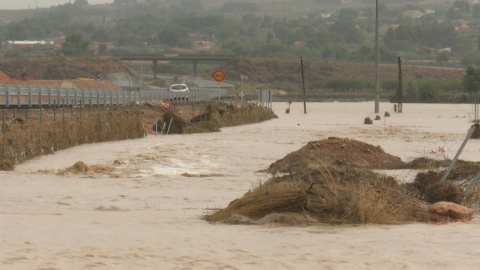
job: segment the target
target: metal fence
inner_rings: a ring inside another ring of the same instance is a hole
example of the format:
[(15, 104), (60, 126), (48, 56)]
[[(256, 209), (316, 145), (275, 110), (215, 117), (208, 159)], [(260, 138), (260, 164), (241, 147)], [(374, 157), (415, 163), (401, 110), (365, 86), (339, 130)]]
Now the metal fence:
[(259, 89), (258, 92), (258, 100), (261, 106), (263, 107), (272, 108), (273, 96), (273, 90), (269, 89)]
[(123, 90), (80, 89), (71, 88), (38, 87), (18, 86), (2, 85), (0, 88), (0, 108), (21, 108), (63, 106), (95, 105), (100, 106), (111, 105), (145, 104), (145, 103), (168, 98), (173, 101), (188, 102), (207, 102), (217, 98), (219, 100), (226, 96), (226, 90), (221, 88), (191, 88), (189, 93), (169, 93), (168, 90), (141, 90), (137, 91)]

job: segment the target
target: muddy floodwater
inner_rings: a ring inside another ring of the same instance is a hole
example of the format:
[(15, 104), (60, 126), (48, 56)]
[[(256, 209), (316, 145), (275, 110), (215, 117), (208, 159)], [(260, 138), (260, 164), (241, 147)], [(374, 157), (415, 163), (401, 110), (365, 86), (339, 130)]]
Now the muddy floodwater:
[[(402, 225), (335, 226), (318, 224), (297, 227), (274, 224), (256, 225), (237, 225), (211, 224), (200, 218), (205, 214), (225, 207), (232, 201), (267, 179), (268, 175), (259, 171), (311, 141), (335, 137), (349, 138), (380, 146), (387, 152), (407, 162), (419, 157), (453, 158), (464, 140), (473, 119), (472, 104), (404, 104), (402, 115), (395, 113), (391, 103), (380, 103), (380, 120), (374, 120), (372, 125), (363, 124), (366, 117), (375, 118), (373, 102), (351, 103), (327, 103), (307, 103), (307, 115), (302, 103), (293, 103), (289, 114), (284, 113), (289, 103), (273, 103), (273, 109), (280, 118), (261, 123), (227, 128), (215, 133), (184, 135), (151, 135), (142, 139), (84, 145), (61, 151), (17, 165), (13, 172), (0, 172), (0, 269), (477, 269), (480, 264), (480, 224), (477, 213), (471, 223), (451, 223), (444, 225), (417, 223)], [(480, 140), (469, 140), (459, 159), (480, 161)], [(88, 165), (114, 169), (75, 173), (64, 171), (79, 161)], [(387, 171), (400, 181), (410, 181), (413, 172), (406, 170)], [(387, 110), (391, 117), (383, 117)]]

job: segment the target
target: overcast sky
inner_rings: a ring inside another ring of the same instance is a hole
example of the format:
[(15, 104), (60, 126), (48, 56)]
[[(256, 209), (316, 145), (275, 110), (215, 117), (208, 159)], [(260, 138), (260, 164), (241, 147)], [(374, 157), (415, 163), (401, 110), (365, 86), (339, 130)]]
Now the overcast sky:
[[(31, 8), (32, 9), (36, 7), (43, 8), (60, 5), (70, 3), (70, 0), (0, 0), (0, 9), (4, 10), (17, 9), (27, 9)], [(113, 3), (114, 0), (87, 0), (90, 4)], [(71, 0), (72, 4), (75, 0)]]

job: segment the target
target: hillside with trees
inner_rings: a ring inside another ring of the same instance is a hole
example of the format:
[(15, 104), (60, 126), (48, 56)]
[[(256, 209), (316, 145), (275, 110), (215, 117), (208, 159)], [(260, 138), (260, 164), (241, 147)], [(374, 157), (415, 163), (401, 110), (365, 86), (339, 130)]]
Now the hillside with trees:
[[(74, 42), (63, 47), (52, 50), (42, 50), (41, 46), (21, 49), (6, 45), (2, 50), (4, 55), (10, 57), (48, 55), (62, 55), (108, 54), (124, 52), (167, 53), (174, 52), (189, 53), (232, 54), (245, 57), (295, 58), (301, 55), (309, 59), (374, 61), (375, 6), (362, 1), (350, 2), (339, 5), (329, 1), (304, 0), (300, 1), (217, 1), (199, 0), (166, 1), (152, 0), (147, 1), (117, 0), (112, 4), (90, 5), (87, 0), (75, 0), (74, 2), (49, 8), (24, 11), (22, 20), (13, 15), (15, 19), (0, 22), (0, 38), (11, 41), (32, 40), (46, 40), (62, 37)], [(466, 1), (458, 0), (452, 3), (418, 2), (414, 4), (379, 3), (380, 39), (380, 62), (395, 62), (398, 56), (412, 63), (459, 66), (480, 63), (478, 28), (480, 20), (480, 4), (472, 4)], [(198, 42), (214, 44), (210, 47), (198, 49)], [(79, 48), (86, 45), (96, 44), (97, 48), (88, 50)], [(9, 16), (2, 10), (0, 15)]]
[[(239, 58), (224, 66), (232, 80), (239, 80), (239, 75), (248, 75), (250, 82), (286, 91), (296, 91), (299, 81), (299, 59), (301, 55), (305, 61), (305, 73), (308, 89), (358, 89), (371, 91), (374, 68), (375, 6), (366, 1), (345, 1), (340, 4), (336, 1), (322, 0), (215, 1), (211, 0), (150, 0), (146, 1), (126, 0), (115, 0), (113, 4), (92, 5), (86, 0), (76, 0), (71, 3), (44, 9), (17, 11), (0, 11), (0, 37), (3, 41), (1, 52), (6, 59), (20, 59), (28, 57), (65, 57), (106, 56), (123, 53), (188, 54), (213, 54), (234, 55)], [(435, 94), (449, 91), (458, 92), (464, 90), (463, 77), (466, 67), (480, 64), (480, 38), (478, 34), (480, 23), (480, 4), (461, 0), (450, 2), (429, 1), (409, 2), (386, 1), (379, 4), (380, 37), (379, 56), (382, 65), (380, 77), (382, 90), (396, 89), (396, 64), (399, 56), (403, 61), (406, 84), (412, 89), (431, 89), (424, 91)], [(159, 72), (193, 75), (191, 69), (178, 68), (178, 63), (173, 62), (156, 67)], [(32, 41), (47, 40), (45, 44), (23, 45), (20, 41)], [(437, 66), (425, 73), (419, 66)], [(204, 68), (202, 75), (209, 75), (211, 67)], [(144, 70), (150, 70), (152, 65), (147, 64)]]

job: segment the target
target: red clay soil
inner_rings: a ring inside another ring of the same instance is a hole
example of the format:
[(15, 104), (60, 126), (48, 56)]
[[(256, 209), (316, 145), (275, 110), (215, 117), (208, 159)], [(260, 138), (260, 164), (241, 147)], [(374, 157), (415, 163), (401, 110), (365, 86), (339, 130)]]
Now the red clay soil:
[(117, 86), (113, 82), (108, 80), (104, 80), (102, 84), (100, 80), (80, 80), (76, 79), (78, 80), (74, 80), (75, 87), (78, 88), (95, 89), (116, 90), (121, 90), (121, 87)]
[(65, 81), (63, 80), (13, 80), (7, 75), (0, 70), (0, 85), (11, 85), (34, 86), (57, 87), (65, 87), (64, 83), (67, 83), (66, 87), (73, 88), (98, 89), (113, 90), (121, 90), (121, 87), (115, 85), (112, 81), (108, 80), (104, 80), (103, 83), (99, 80), (89, 79), (78, 79)]
[(328, 139), (317, 141), (310, 141), (307, 145), (296, 151), (289, 154), (283, 158), (270, 165), (267, 171), (271, 173), (278, 172), (288, 172), (289, 169), (293, 171), (298, 171), (305, 168), (316, 161), (333, 162), (343, 162), (350, 163), (359, 167), (371, 169), (396, 169), (405, 167), (405, 164), (399, 157), (388, 154), (379, 146), (375, 146), (356, 140), (345, 138), (329, 137)]
[(10, 81), (10, 77), (6, 75), (6, 74), (0, 71), (0, 84), (8, 84)]

